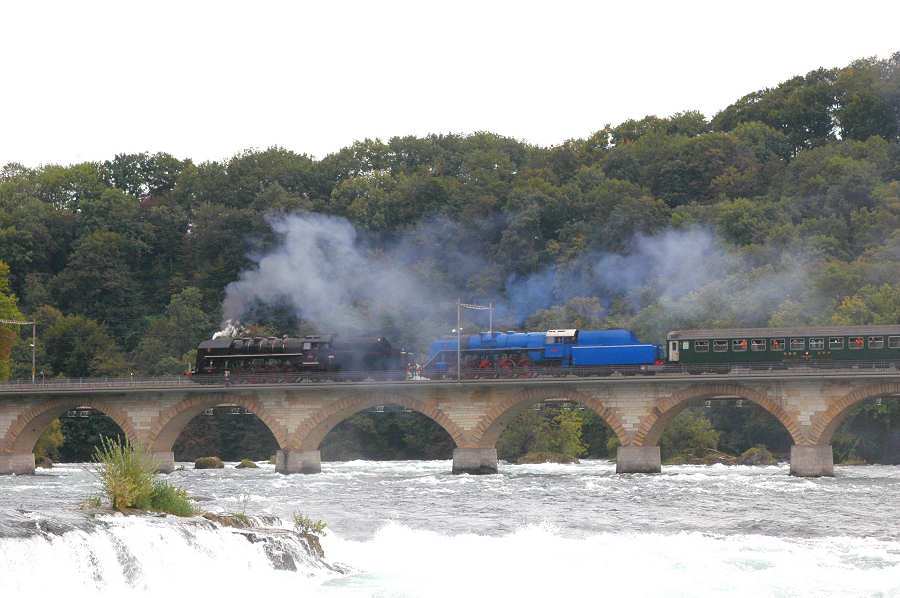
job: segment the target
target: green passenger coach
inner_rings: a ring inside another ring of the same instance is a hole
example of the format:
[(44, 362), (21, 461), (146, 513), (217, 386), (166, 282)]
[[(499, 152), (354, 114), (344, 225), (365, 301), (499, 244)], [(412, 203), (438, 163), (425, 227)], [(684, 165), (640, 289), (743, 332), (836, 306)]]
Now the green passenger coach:
[(837, 365), (841, 362), (890, 362), (896, 367), (900, 366), (900, 325), (872, 325), (865, 326), (761, 328), (686, 330), (672, 331), (667, 336), (666, 349), (669, 363), (694, 364), (795, 364), (807, 362), (825, 366)]

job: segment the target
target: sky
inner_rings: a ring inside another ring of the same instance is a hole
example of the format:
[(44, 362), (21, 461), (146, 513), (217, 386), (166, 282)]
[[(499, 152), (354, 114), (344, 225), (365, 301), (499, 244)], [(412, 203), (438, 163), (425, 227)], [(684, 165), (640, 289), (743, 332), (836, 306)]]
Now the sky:
[(0, 120), (0, 165), (16, 161), (29, 167), (111, 159), (118, 153), (163, 151), (196, 162), (225, 160), (244, 150), (278, 146), (319, 158), (365, 138), (489, 131), (544, 146), (587, 137), (608, 123), (697, 109), (709, 117), (744, 95), (822, 66), (843, 66), (862, 56), (885, 58), (900, 49), (900, 2), (854, 0), (720, 2), (683, 0), (678, 2), (468, 1), (327, 1), (307, 2), (167, 0), (147, 1), (36, 0), (0, 3)]

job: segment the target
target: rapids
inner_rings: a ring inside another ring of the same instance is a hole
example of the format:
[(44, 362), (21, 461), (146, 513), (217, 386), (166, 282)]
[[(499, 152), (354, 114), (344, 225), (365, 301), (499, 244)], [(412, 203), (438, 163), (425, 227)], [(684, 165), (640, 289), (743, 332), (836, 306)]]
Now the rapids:
[(218, 527), (204, 520), (156, 516), (91, 515), (77, 507), (100, 489), (88, 464), (64, 464), (31, 476), (0, 476), (0, 596), (245, 596), (287, 591), (296, 596), (560, 596), (622, 592), (642, 596), (900, 596), (900, 466), (836, 467), (836, 478), (806, 479), (789, 477), (787, 463), (769, 467), (665, 466), (661, 475), (617, 475), (608, 461), (587, 461), (574, 465), (501, 465), (499, 476), (451, 476), (449, 461), (354, 462), (324, 463), (322, 475), (281, 476), (265, 463), (258, 469), (193, 470), (191, 464), (169, 476), (170, 482), (188, 489), (199, 509), (220, 514), (243, 513), (289, 529), (294, 511), (328, 522), (324, 562), (311, 554), (295, 536), (275, 531), (250, 538), (240, 530)]

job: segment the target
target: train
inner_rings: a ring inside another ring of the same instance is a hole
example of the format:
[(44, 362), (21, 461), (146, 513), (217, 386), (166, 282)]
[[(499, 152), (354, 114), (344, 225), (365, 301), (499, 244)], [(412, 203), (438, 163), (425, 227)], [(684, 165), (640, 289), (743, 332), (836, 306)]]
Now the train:
[(379, 380), (405, 380), (409, 374), (412, 356), (404, 349), (395, 347), (384, 337), (340, 337), (334, 334), (298, 336), (241, 338), (221, 337), (203, 341), (198, 345), (195, 366), (189, 373), (198, 382), (226, 381), (230, 383), (291, 382), (330, 380), (361, 380), (372, 377)]
[(670, 370), (694, 374), (740, 370), (776, 370), (797, 367), (900, 367), (900, 325), (865, 326), (754, 328), (680, 330), (668, 332), (665, 345), (643, 343), (629, 330), (588, 330), (566, 329), (527, 333), (487, 333), (462, 337), (457, 351), (457, 338), (443, 338), (431, 344), (428, 361), (423, 368), (425, 377), (525, 377), (538, 374), (567, 375), (653, 374)]
[(544, 375), (651, 375), (661, 372), (684, 372), (692, 374), (762, 369), (775, 370), (797, 367), (877, 367), (900, 368), (900, 325), (874, 325), (868, 326), (753, 328), (678, 330), (667, 333), (665, 344), (642, 343), (633, 331), (622, 329), (597, 330), (557, 329), (538, 332), (490, 332), (442, 338), (430, 343), (428, 357), (420, 364), (406, 348), (394, 348), (385, 337), (340, 337), (334, 334), (273, 338), (219, 338), (199, 343), (195, 367), (190, 373), (199, 381), (225, 380), (236, 382), (292, 382), (326, 380), (390, 380), (464, 378), (520, 378)]

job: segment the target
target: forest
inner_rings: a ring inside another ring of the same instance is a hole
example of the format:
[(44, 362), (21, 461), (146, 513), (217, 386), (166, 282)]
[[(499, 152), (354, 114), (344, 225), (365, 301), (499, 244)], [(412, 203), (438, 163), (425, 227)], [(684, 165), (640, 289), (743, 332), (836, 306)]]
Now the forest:
[[(661, 342), (668, 330), (691, 328), (900, 323), (900, 51), (887, 59), (867, 58), (839, 67), (818, 69), (744, 96), (711, 117), (690, 110), (611, 125), (548, 148), (487, 132), (362, 140), (320, 159), (279, 147), (243, 152), (226, 161), (198, 163), (163, 153), (120, 154), (102, 162), (31, 167), (11, 162), (0, 169), (0, 318), (37, 320), (36, 369), (40, 378), (139, 375), (180, 375), (190, 368), (195, 347), (230, 319), (239, 319), (250, 333), (268, 335), (375, 331), (420, 353), (455, 326), (456, 299), (497, 305), (495, 327), (505, 330), (629, 328), (646, 342)], [(900, 403), (892, 400), (863, 407), (839, 433), (848, 459), (900, 460)], [(0, 324), (0, 379), (31, 378), (31, 328)], [(575, 453), (599, 455), (601, 441), (584, 438)], [(465, 330), (487, 328), (480, 314), (466, 314)], [(758, 437), (740, 445), (777, 443), (763, 425)], [(441, 442), (422, 442), (418, 450), (430, 455)], [(578, 438), (594, 424), (584, 415)], [(552, 408), (544, 419), (564, 423)], [(695, 417), (715, 421), (700, 406)]]

